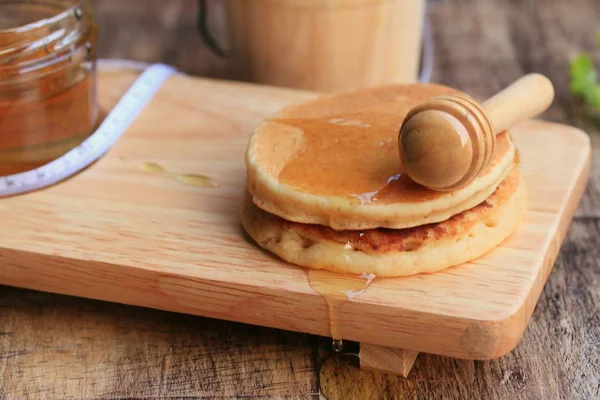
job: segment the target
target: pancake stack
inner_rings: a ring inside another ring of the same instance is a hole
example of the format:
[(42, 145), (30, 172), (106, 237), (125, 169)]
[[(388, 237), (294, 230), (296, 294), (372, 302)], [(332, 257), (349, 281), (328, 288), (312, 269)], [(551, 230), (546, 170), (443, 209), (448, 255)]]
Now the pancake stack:
[(398, 132), (404, 117), (411, 108), (431, 97), (447, 94), (463, 94), (457, 90), (438, 84), (397, 84), (330, 94), (308, 102), (284, 108), (260, 124), (251, 135), (246, 152), (247, 181), (242, 213), (242, 226), (257, 244), (288, 262), (305, 267), (352, 274), (372, 273), (379, 277), (405, 276), (439, 271), (480, 257), (498, 245), (517, 229), (526, 209), (526, 189), (518, 170), (518, 153), (508, 132), (498, 133), (496, 147), (489, 166), (470, 184), (451, 192), (432, 191), (415, 183), (402, 173), (398, 149)]

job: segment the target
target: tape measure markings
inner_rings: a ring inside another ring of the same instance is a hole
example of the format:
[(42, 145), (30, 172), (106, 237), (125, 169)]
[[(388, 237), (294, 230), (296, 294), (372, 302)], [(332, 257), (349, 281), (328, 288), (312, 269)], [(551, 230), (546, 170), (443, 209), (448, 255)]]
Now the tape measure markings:
[(94, 133), (79, 145), (63, 155), (47, 164), (32, 170), (0, 178), (0, 197), (5, 197), (37, 190), (53, 185), (79, 172), (97, 160), (109, 150), (147, 105), (168, 77), (177, 72), (175, 68), (160, 63), (153, 64), (146, 68), (112, 109)]

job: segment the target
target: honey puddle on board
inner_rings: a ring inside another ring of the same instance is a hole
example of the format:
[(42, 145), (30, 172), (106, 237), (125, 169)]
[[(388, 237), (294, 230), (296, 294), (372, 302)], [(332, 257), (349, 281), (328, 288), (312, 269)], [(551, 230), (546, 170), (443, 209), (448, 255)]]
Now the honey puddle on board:
[(351, 275), (336, 273), (325, 270), (308, 269), (307, 272), (310, 286), (325, 299), (328, 309), (330, 332), (333, 342), (333, 350), (336, 352), (341, 352), (343, 347), (342, 316), (342, 307), (349, 301), (358, 297), (365, 292), (371, 283), (376, 278), (374, 274)]
[(176, 181), (190, 186), (201, 187), (209, 187), (214, 188), (219, 186), (217, 182), (211, 178), (207, 176), (198, 174), (181, 174), (168, 172), (168, 171), (158, 164), (151, 162), (145, 162), (140, 165), (140, 168), (145, 171), (151, 173), (160, 174), (165, 176)]

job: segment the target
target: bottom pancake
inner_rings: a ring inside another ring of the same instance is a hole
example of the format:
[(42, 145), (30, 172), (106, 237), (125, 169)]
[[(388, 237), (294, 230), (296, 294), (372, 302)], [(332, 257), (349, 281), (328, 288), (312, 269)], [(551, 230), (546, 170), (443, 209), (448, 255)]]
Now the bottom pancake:
[(335, 231), (329, 227), (291, 222), (266, 212), (255, 205), (247, 192), (242, 212), (242, 224), (247, 233), (263, 248), (275, 254), (284, 260), (297, 265), (315, 269), (323, 269), (341, 273), (357, 274), (372, 273), (379, 277), (394, 277), (436, 272), (480, 257), (498, 245), (516, 230), (526, 211), (527, 189), (515, 167), (483, 203), (441, 222), (405, 229), (374, 229), (359, 231)]

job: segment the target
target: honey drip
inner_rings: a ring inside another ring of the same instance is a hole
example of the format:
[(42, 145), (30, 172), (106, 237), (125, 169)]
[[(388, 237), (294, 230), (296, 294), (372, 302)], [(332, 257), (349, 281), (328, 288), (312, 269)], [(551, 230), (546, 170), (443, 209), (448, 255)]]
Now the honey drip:
[(397, 143), (399, 128), (402, 121), (402, 113), (387, 113), (370, 110), (368, 111), (312, 118), (272, 119), (272, 123), (281, 124), (280, 131), (289, 132), (292, 138), (293, 132), (301, 133), (300, 140), (294, 143), (291, 155), (281, 170), (278, 177), (280, 182), (301, 191), (315, 194), (345, 197), (362, 203), (383, 202), (395, 202), (425, 200), (441, 196), (438, 192), (429, 190), (416, 184), (406, 176), (402, 174)]
[(161, 166), (155, 163), (150, 162), (146, 162), (142, 164), (141, 164), (140, 168), (145, 171), (147, 172), (154, 173), (160, 173), (158, 174), (166, 173), (166, 170)]
[(219, 186), (218, 182), (207, 176), (198, 174), (187, 174), (171, 173), (158, 164), (151, 162), (145, 162), (140, 165), (140, 168), (146, 172), (158, 174), (165, 176), (178, 182), (186, 185), (198, 187), (206, 187), (215, 188)]
[(343, 306), (348, 302), (358, 297), (365, 292), (376, 276), (372, 274), (352, 275), (336, 273), (324, 270), (317, 270), (311, 269), (307, 271), (310, 286), (325, 299), (328, 309), (328, 315), (333, 348), (335, 352), (341, 352), (343, 348), (342, 313)]

